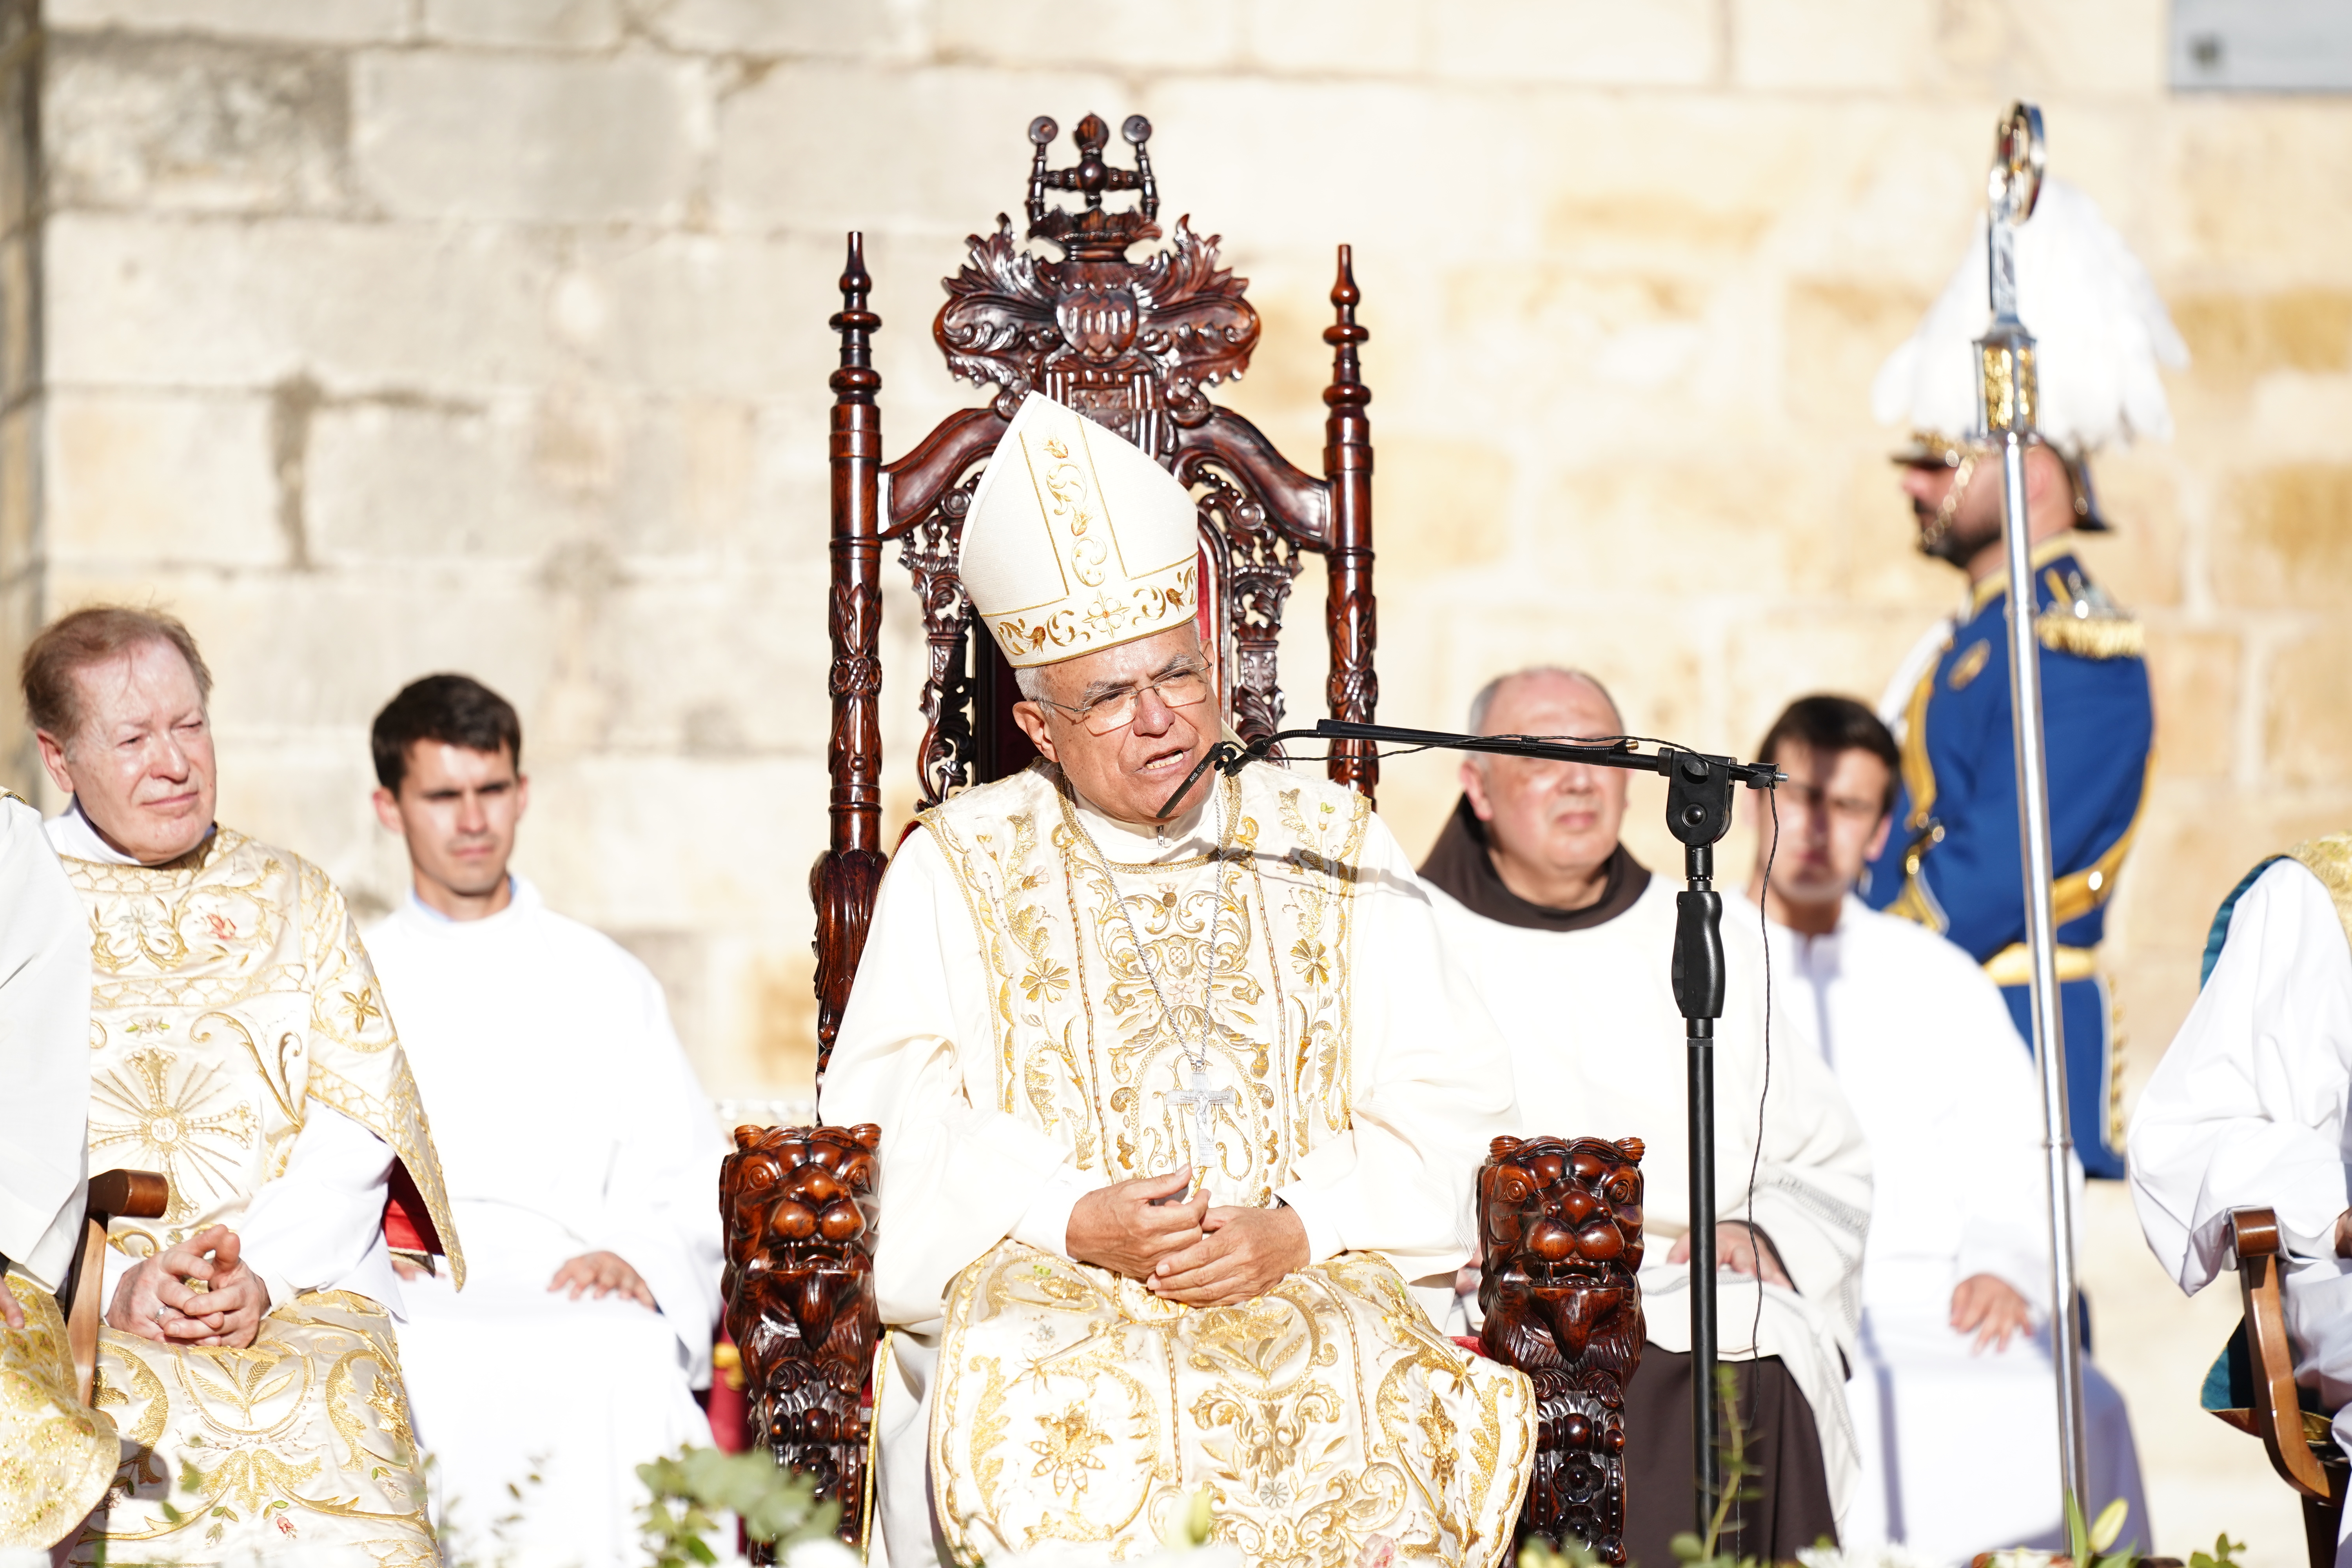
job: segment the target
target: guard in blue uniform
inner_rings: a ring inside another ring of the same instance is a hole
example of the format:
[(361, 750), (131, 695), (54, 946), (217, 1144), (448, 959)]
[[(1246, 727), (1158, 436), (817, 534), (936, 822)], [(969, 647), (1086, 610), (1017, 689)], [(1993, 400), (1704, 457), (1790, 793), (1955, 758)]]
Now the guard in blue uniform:
[[(2124, 1175), (2116, 1000), (2095, 959), (2108, 905), (2145, 805), (2155, 727), (2141, 628), (2094, 583), (2075, 551), (2079, 533), (2108, 531), (2092, 484), (2089, 454), (2108, 440), (2171, 433), (2157, 363), (2186, 363), (2186, 353), (2147, 275), (2082, 192), (2053, 178), (2016, 240), (2020, 315), (2037, 340), (2042, 403), (2025, 467), (2053, 837), (2058, 973), (2074, 1142), (2088, 1175)], [(1919, 526), (1918, 548), (1967, 574), (1971, 597), (1962, 613), (1930, 630), (1889, 689), (1883, 714), (1903, 742), (1894, 832), (1862, 885), (1866, 902), (1933, 928), (1972, 953), (2003, 988), (2022, 1039), (2032, 1039), (2009, 660), (2001, 477), (1997, 454), (1976, 438), (1973, 342), (1989, 320), (1981, 226), (1966, 260), (1916, 335), (1886, 363), (1874, 393), (1880, 418), (1911, 423), (1914, 441), (1895, 457)]]

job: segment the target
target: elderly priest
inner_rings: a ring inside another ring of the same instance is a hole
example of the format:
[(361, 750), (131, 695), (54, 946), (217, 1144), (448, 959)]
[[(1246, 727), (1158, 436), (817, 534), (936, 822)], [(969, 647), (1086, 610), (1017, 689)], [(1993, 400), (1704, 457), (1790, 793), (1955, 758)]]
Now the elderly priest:
[(1013, 710), (1043, 761), (925, 813), (886, 877), (821, 1100), (829, 1121), (879, 1123), (883, 1205), (876, 1278), (892, 1351), (878, 1408), (882, 1540), (896, 1568), (1075, 1540), (1114, 1560), (1149, 1551), (1194, 1491), (1213, 1492), (1216, 1535), (1253, 1563), (1349, 1563), (1376, 1534), (1431, 1562), (1492, 1568), (1509, 1549), (1536, 1432), (1523, 1374), (1460, 1352), (1425, 1317), (1470, 1249), (1472, 1180), (1493, 1136), (1514, 1130), (1508, 1058), (1489, 1020), (1444, 957), (1432, 910), (1399, 847), (1360, 796), (1266, 763), (1196, 786), (1168, 819), (1160, 811), (1217, 737), (1215, 675), (1196, 636), (1197, 524), (1192, 498), (1138, 447), (1034, 395), (1012, 422), (975, 494), (962, 537), (961, 576), (975, 610), (1014, 668), (1024, 700)]
[[(1671, 1537), (1690, 1528), (1692, 1458), (1685, 1028), (1668, 983), (1678, 886), (1649, 874), (1619, 842), (1628, 774), (1620, 770), (1504, 757), (1465, 763), (1465, 795), (1421, 874), (1442, 892), (1440, 910), (1509, 1045), (1524, 1131), (1566, 1126), (1644, 1140), (1645, 1219), (1654, 1243), (1640, 1273), (1650, 1344), (1627, 1391), (1627, 1551), (1639, 1564), (1674, 1563)], [(1762, 1474), (1738, 1514), (1730, 1552), (1782, 1562), (1833, 1529), (1857, 1466), (1842, 1385), (1855, 1352), (1861, 1262), (1871, 1200), (1869, 1156), (1860, 1131), (1820, 1056), (1780, 1030), (1767, 1063), (1763, 941), (1757, 924), (1726, 918), (1722, 930), (1728, 984), (1717, 1037), (1717, 1142), (1720, 1352), (1741, 1363), (1739, 1418)], [(1589, 675), (1540, 668), (1499, 678), (1478, 695), (1469, 719), (1474, 731), (1602, 738), (1624, 729), (1612, 699)]]
[(383, 1227), (388, 1192), (402, 1190), (423, 1231), (436, 1232), (463, 1279), (436, 1160), (415, 1085), (341, 893), (310, 863), (215, 824), (208, 673), (185, 626), (153, 612), (100, 606), (72, 612), (38, 634), (23, 658), (24, 696), (47, 772), (72, 801), (47, 827), (81, 904), (94, 981), (88, 1035), (89, 1164), (162, 1173), (170, 1187), (162, 1218), (112, 1222), (95, 1400), (124, 1436), (121, 1468), (69, 1560), (205, 1564), (344, 1552), (391, 1564), (437, 1561), (393, 1339), (399, 1296)]

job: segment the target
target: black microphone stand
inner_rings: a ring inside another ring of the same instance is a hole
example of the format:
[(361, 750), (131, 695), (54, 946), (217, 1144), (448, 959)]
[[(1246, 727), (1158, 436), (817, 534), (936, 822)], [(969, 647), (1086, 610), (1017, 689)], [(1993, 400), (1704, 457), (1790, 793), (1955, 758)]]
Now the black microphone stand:
[(1599, 745), (1519, 735), (1475, 736), (1326, 720), (1308, 730), (1283, 731), (1245, 745), (1217, 742), (1161, 807), (1160, 818), (1169, 818), (1202, 773), (1213, 766), (1230, 776), (1289, 739), (1352, 740), (1423, 749), (1444, 749), (1558, 761), (1658, 773), (1668, 781), (1667, 827), (1685, 847), (1686, 889), (1677, 895), (1677, 923), (1670, 972), (1672, 987), (1686, 1026), (1691, 1258), (1690, 1262), (1696, 1526), (1704, 1540), (1723, 1489), (1715, 1400), (1717, 1357), (1714, 1037), (1726, 995), (1720, 894), (1714, 889), (1714, 847), (1730, 827), (1734, 784), (1769, 790), (1786, 777), (1773, 767), (1664, 745), (1643, 753), (1630, 738)]

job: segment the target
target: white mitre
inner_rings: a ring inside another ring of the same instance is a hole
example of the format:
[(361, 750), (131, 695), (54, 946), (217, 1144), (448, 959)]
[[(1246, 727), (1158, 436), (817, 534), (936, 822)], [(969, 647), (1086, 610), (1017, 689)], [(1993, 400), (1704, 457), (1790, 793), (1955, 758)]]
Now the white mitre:
[[(2083, 191), (2057, 178), (2044, 179), (2034, 213), (2017, 231), (2014, 243), (2018, 314), (2036, 342), (2036, 431), (2074, 462), (2111, 441), (2170, 437), (2172, 420), (2157, 366), (2186, 367), (2189, 355), (2146, 269)], [(1873, 386), (1873, 411), (1881, 423), (1906, 423), (1916, 434), (1923, 456), (1931, 458), (1978, 433), (1975, 343), (1990, 322), (1984, 216), (1980, 214), (1960, 266), (1913, 335), (1885, 362)]]
[(1171, 474), (1135, 445), (1050, 398), (1032, 393), (1024, 402), (982, 475), (962, 528), (959, 574), (969, 599), (1011, 665), (1020, 668), (1059, 662), (1183, 626), (1193, 616), (1199, 588), (1197, 510), (1193, 500)]

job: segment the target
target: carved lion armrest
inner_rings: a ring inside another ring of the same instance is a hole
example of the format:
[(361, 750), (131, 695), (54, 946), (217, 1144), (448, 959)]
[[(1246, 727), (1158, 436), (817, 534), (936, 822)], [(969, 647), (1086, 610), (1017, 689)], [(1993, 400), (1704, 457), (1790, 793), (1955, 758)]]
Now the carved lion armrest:
[(1638, 1364), (1646, 1336), (1636, 1275), (1643, 1252), (1640, 1139), (1496, 1138), (1477, 1181), (1483, 1263), (1479, 1291), (1482, 1352), (1528, 1373), (1534, 1382), (1539, 1423), (1538, 1448), (1521, 1529), (1556, 1541), (1576, 1535), (1610, 1564), (1625, 1563), (1624, 1390)]
[(880, 1331), (872, 1263), (877, 1220), (874, 1196), (878, 1126), (738, 1127), (735, 1151), (722, 1164), (719, 1196), (726, 1228), (725, 1326), (740, 1356), (751, 1426), (782, 1467), (815, 1477), (817, 1500), (841, 1503), (840, 1539), (861, 1545), (870, 1511), (869, 1417), (863, 1405)]

